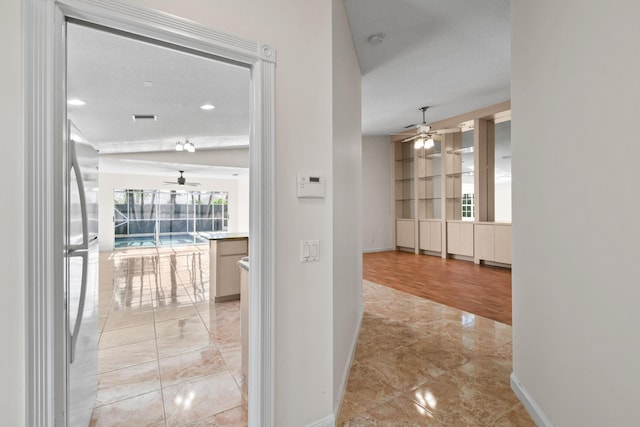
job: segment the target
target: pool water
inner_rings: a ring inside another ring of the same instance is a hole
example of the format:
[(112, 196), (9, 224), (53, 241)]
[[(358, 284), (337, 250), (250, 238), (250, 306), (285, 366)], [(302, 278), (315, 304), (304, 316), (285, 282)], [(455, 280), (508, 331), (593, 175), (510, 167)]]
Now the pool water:
[(136, 248), (162, 246), (171, 246), (195, 244), (203, 244), (209, 241), (194, 234), (184, 233), (186, 234), (166, 235), (160, 235), (158, 245), (154, 236), (136, 236), (116, 237), (115, 242), (115, 248)]

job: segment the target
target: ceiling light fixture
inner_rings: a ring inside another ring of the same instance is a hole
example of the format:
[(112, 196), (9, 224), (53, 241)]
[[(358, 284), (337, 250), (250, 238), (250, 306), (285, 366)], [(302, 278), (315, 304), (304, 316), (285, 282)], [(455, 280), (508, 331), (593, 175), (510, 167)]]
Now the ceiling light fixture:
[(186, 151), (191, 153), (195, 152), (195, 145), (191, 142), (188, 140), (186, 138), (184, 142), (180, 141), (176, 142), (175, 150), (178, 151)]
[(139, 121), (157, 121), (157, 116), (152, 114), (134, 114), (133, 116), (132, 114), (132, 119), (134, 122)]
[(433, 137), (429, 136), (427, 140), (425, 141), (424, 146), (427, 149), (433, 148), (435, 144), (434, 143)]
[(216, 107), (215, 106), (211, 104), (205, 104), (201, 106), (200, 105), (200, 109), (207, 111), (212, 110)]
[(72, 99), (70, 99), (67, 101), (68, 105), (77, 106), (81, 106), (86, 105), (86, 102), (76, 98)]
[(424, 147), (425, 145), (424, 140), (422, 138), (415, 140), (414, 147), (416, 149), (420, 149)]

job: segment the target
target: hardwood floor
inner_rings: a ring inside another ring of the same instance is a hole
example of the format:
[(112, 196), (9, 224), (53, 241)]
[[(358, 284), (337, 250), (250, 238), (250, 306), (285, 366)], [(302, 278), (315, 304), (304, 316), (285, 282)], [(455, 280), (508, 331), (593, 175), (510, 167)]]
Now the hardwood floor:
[(468, 261), (463, 261), (397, 251), (364, 253), (363, 266), (364, 279), (396, 289), (510, 325), (512, 321), (511, 290), (511, 270), (506, 268), (478, 265)]

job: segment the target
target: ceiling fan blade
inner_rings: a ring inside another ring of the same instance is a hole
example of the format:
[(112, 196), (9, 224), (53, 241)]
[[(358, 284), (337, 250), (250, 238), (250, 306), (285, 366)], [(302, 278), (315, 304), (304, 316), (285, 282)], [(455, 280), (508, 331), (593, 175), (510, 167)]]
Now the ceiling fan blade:
[(188, 182), (186, 183), (185, 184), (185, 185), (192, 186), (200, 186), (201, 184), (196, 182), (190, 183), (192, 182)]
[(412, 136), (411, 136), (404, 139), (400, 142), (408, 142), (413, 141), (419, 138), (424, 137), (426, 136), (421, 134), (417, 134)]

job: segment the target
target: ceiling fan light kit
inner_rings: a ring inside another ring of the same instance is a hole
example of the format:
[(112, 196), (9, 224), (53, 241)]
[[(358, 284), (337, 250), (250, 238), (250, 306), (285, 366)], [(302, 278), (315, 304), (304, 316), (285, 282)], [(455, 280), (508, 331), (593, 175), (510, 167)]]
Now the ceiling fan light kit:
[(189, 140), (185, 139), (185, 141), (179, 141), (176, 143), (175, 150), (178, 151), (184, 151), (192, 153), (195, 152), (195, 145), (191, 142)]
[(456, 128), (432, 130), (432, 127), (426, 123), (425, 115), (426, 111), (429, 107), (425, 106), (418, 109), (422, 112), (423, 122), (419, 124), (405, 127), (406, 128), (415, 127), (417, 132), (413, 135), (402, 140), (402, 142), (409, 142), (414, 141), (414, 147), (416, 150), (424, 148), (428, 150), (435, 146), (434, 135), (458, 131), (460, 131), (460, 127)]

